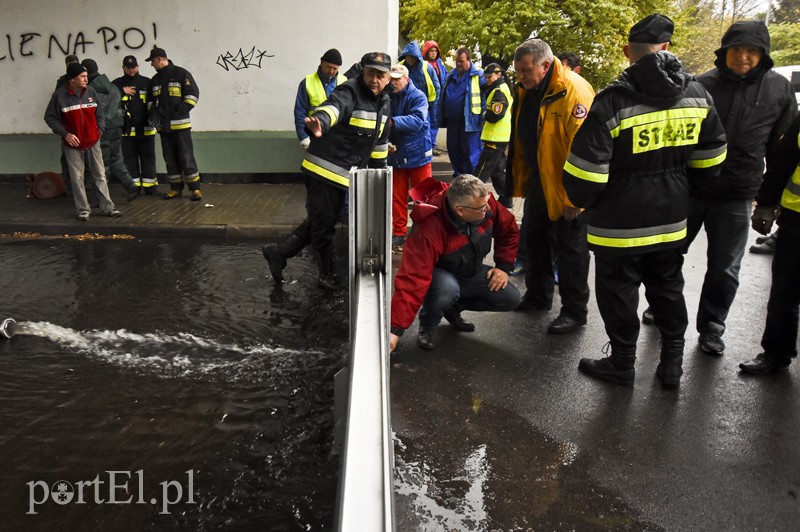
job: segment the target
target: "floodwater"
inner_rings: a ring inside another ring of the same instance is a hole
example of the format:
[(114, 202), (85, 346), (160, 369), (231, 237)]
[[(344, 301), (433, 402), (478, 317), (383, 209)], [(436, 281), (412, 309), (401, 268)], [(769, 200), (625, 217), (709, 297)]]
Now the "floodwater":
[(87, 240), (0, 240), (0, 318), (13, 317), (19, 324), (18, 336), (0, 342), (0, 529), (14, 530), (328, 530), (333, 521), (338, 465), (333, 446), (333, 375), (347, 348), (347, 295), (319, 293), (309, 258), (292, 260), (284, 288), (275, 289), (256, 243), (226, 244), (193, 241)]

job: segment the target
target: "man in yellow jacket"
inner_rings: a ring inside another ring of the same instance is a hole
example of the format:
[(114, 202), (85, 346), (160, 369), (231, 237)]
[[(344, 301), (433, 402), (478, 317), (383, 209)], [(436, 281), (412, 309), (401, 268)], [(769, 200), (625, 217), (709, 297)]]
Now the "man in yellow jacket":
[(548, 333), (572, 333), (587, 322), (589, 254), (586, 237), (586, 225), (580, 210), (570, 203), (562, 183), (562, 172), (573, 139), (588, 113), (595, 93), (589, 83), (556, 60), (549, 45), (540, 39), (529, 39), (516, 48), (514, 59), (517, 83), (512, 112), (512, 128), (509, 150), (507, 176), (509, 191), (514, 197), (525, 197), (521, 237), (527, 250), (528, 262), (525, 278), (527, 290), (518, 309), (522, 311), (545, 311), (551, 309), (555, 283), (554, 262), (559, 271), (559, 290), (562, 305), (558, 317), (548, 325)]

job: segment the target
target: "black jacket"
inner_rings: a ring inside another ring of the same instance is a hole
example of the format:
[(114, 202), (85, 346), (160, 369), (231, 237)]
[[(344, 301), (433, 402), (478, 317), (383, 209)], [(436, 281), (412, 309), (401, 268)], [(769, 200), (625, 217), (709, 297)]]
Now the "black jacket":
[(669, 52), (661, 51), (645, 56), (625, 70), (617, 80), (597, 94), (588, 115), (573, 141), (570, 154), (564, 167), (563, 182), (570, 201), (576, 206), (586, 208), (588, 242), (595, 252), (634, 254), (679, 247), (685, 242), (688, 207), (688, 178), (711, 179), (717, 174), (725, 155), (725, 138), (723, 129), (708, 93), (691, 75), (684, 73), (678, 59)]
[(390, 128), (388, 122), (391, 112), (390, 98), (386, 91), (378, 95), (373, 94), (359, 76), (336, 87), (327, 100), (313, 110), (312, 115), (318, 119), (322, 126), (322, 136), (318, 138), (310, 134), (311, 142), (301, 166), (302, 171), (307, 174), (344, 188), (349, 187), (349, 172), (351, 168), (385, 168), (388, 155), (388, 140)]
[[(783, 194), (793, 175), (800, 167), (800, 116), (798, 116), (789, 127), (767, 159), (767, 170), (762, 184), (756, 198), (758, 205), (764, 207), (776, 207), (781, 204)], [(800, 212), (787, 208), (782, 208), (777, 222), (780, 227), (781, 232), (790, 232), (796, 236), (800, 237)]]
[[(148, 126), (148, 102), (151, 80), (144, 76), (137, 74), (134, 76), (123, 75), (112, 82), (119, 90), (121, 94), (121, 103), (126, 115), (126, 121), (123, 134), (132, 136), (151, 135), (155, 134), (155, 128)], [(124, 91), (124, 87), (133, 87), (136, 92), (134, 96), (128, 96)]]
[(190, 113), (198, 103), (199, 97), (199, 89), (196, 82), (190, 72), (169, 60), (169, 64), (153, 76), (149, 99), (153, 102), (159, 131), (165, 133), (191, 128)]
[[(691, 195), (707, 199), (752, 199), (757, 193), (763, 177), (765, 156), (774, 149), (778, 140), (797, 114), (796, 98), (790, 83), (787, 79), (771, 70), (774, 63), (769, 55), (769, 36), (765, 25), (755, 20), (735, 23), (722, 37), (722, 45), (716, 52), (716, 68), (697, 77), (697, 81), (703, 84), (714, 99), (715, 106), (725, 128), (728, 146), (728, 154), (718, 178), (692, 181)], [(726, 65), (726, 55), (728, 48), (740, 45), (761, 47), (764, 53), (758, 66), (743, 77), (736, 76)]]

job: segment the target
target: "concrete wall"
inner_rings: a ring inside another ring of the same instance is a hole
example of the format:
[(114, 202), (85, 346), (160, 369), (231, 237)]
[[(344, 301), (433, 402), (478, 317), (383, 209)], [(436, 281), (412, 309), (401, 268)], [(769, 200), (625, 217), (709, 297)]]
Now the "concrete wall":
[[(393, 56), (397, 53), (398, 23), (398, 0), (303, 0), (292, 2), (273, 0), (249, 0), (177, 2), (142, 0), (128, 3), (87, 0), (60, 3), (49, 0), (4, 0), (0, 25), (0, 99), (4, 102), (0, 123), (0, 175), (57, 169), (58, 142), (41, 119), (57, 78), (64, 72), (64, 57), (70, 53), (97, 60), (100, 70), (112, 79), (122, 75), (121, 60), (127, 54), (138, 56), (141, 74), (151, 77), (155, 72), (144, 60), (154, 44), (165, 49), (173, 62), (191, 71), (200, 89), (200, 100), (192, 115), (193, 126), (211, 146), (216, 138), (222, 144), (211, 161), (215, 168), (200, 168), (202, 172), (281, 172), (298, 161), (301, 153), (293, 147), (293, 105), (298, 83), (306, 74), (315, 70), (324, 51), (334, 46), (341, 51), (346, 69), (368, 51), (387, 51)], [(251, 153), (258, 140), (278, 145), (259, 154)], [(56, 145), (51, 149), (44, 148), (51, 142)], [(239, 169), (243, 157), (247, 164)]]

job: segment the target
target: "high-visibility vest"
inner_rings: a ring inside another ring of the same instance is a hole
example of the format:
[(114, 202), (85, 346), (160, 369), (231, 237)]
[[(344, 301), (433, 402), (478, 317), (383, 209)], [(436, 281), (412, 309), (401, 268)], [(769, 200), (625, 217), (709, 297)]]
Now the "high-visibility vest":
[[(309, 100), (309, 110), (320, 105), (328, 98), (321, 80), (320, 79), (317, 72), (305, 76), (305, 85)], [(342, 74), (337, 74), (337, 86), (347, 81), (347, 78)]]
[(482, 111), (482, 106), (480, 86), (480, 75), (473, 75), (471, 81), (470, 95), (471, 99), (471, 110), (472, 114), (480, 115)]
[[(422, 70), (426, 84), (427, 90), (427, 98), (428, 102), (432, 102), (436, 100), (436, 93), (434, 85), (427, 68), (428, 67), (427, 62), (423, 61), (424, 62), (418, 63), (422, 65)], [(403, 59), (399, 64), (405, 64), (405, 59)]]
[(496, 91), (499, 90), (504, 94), (507, 100), (507, 106), (505, 114), (499, 121), (492, 123), (487, 121), (484, 125), (481, 140), (491, 142), (509, 142), (511, 131), (511, 122), (512, 118), (511, 107), (513, 102), (513, 98), (507, 84), (502, 82), (500, 86), (492, 90), (487, 97), (487, 110), (492, 108), (492, 101)]
[[(781, 207), (800, 213), (800, 166), (799, 164), (793, 173), (782, 194), (780, 203)], [(800, 136), (798, 136), (798, 146), (800, 146)]]

